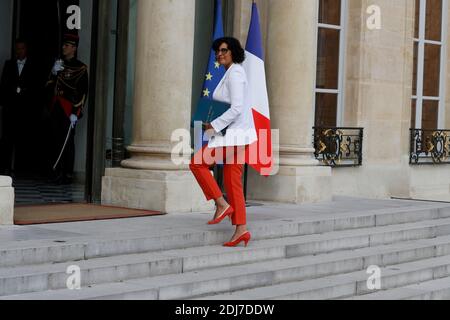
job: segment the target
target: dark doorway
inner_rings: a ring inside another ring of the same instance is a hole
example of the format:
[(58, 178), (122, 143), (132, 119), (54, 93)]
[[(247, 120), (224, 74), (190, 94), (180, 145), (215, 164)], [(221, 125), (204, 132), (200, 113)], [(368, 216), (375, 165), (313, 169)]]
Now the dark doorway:
[[(58, 17), (56, 1), (45, 1), (40, 2), (27, 0), (16, 1), (16, 28), (14, 38), (20, 38), (26, 41), (28, 46), (28, 59), (32, 61), (36, 89), (35, 93), (40, 95), (33, 97), (34, 104), (28, 107), (29, 112), (23, 117), (27, 118), (27, 123), (16, 147), (14, 151), (13, 166), (15, 176), (22, 177), (25, 175), (32, 175), (43, 172), (45, 165), (45, 161), (42, 155), (46, 154), (45, 149), (45, 143), (44, 126), (41, 130), (39, 123), (43, 124), (42, 118), (45, 106), (45, 98), (43, 94), (43, 90), (48, 73), (51, 67), (52, 61), (57, 55), (58, 51)], [(32, 121), (34, 119), (38, 121)]]
[(28, 119), (25, 131), (14, 158), (14, 185), (16, 192), (16, 205), (29, 204), (72, 202), (85, 202), (85, 177), (77, 177), (72, 184), (62, 185), (58, 183), (52, 183), (52, 163), (57, 160), (50, 158), (49, 143), (51, 133), (49, 129), (48, 120), (49, 105), (52, 98), (44, 88), (55, 60), (61, 57), (62, 37), (65, 33), (77, 33), (77, 31), (69, 31), (66, 26), (68, 16), (66, 12), (69, 5), (79, 5), (79, 0), (47, 0), (43, 1), (27, 0), (16, 0), (14, 16), (15, 18), (13, 38), (20, 38), (27, 42), (29, 50), (29, 58), (33, 63), (33, 69), (35, 74), (36, 92), (29, 112), (23, 117)]
[(41, 78), (45, 78), (48, 74), (48, 70), (50, 70), (52, 63), (59, 53), (59, 23), (58, 18), (60, 14), (58, 13), (59, 7), (57, 0), (36, 1), (30, 0), (19, 0), (16, 14), (17, 24), (16, 37), (23, 38), (28, 42), (30, 55), (34, 60), (38, 62), (41, 74)]

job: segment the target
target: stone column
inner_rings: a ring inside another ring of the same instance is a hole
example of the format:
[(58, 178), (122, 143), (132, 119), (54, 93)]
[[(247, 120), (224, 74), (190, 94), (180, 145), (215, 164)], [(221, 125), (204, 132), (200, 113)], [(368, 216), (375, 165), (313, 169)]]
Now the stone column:
[(175, 0), (171, 1), (151, 0), (138, 0), (136, 68), (134, 107), (133, 143), (128, 149), (132, 155), (131, 159), (123, 161), (121, 169), (108, 169), (103, 180), (102, 203), (137, 208), (156, 210), (164, 212), (178, 212), (195, 211), (207, 208), (205, 199), (187, 165), (177, 165), (172, 162), (171, 152), (175, 143), (171, 142), (172, 133), (178, 129), (186, 129), (189, 133), (191, 108), (195, 7), (195, 0)]
[(0, 176), (0, 225), (12, 225), (14, 222), (13, 216), (14, 208), (14, 189), (10, 186), (12, 186), (12, 180), (10, 177)]
[(314, 106), (314, 90), (316, 74), (317, 42), (318, 0), (269, 0), (268, 5), (268, 23), (266, 57), (266, 69), (272, 128), (280, 130), (279, 134), (280, 168), (277, 175), (267, 178), (258, 177), (255, 173), (250, 174), (249, 197), (253, 199), (298, 203), (331, 200), (331, 169), (327, 167), (319, 167), (313, 155), (314, 151), (312, 139), (313, 134)]
[(266, 43), (267, 27), (268, 21), (267, 17), (268, 9), (268, 3), (266, 0), (234, 0), (234, 11), (233, 36), (240, 40), (243, 46), (245, 45), (247, 40), (249, 27), (251, 19), (252, 5), (254, 1), (255, 1), (258, 7), (259, 14), (261, 27), (263, 36), (263, 44), (265, 48)]
[[(335, 194), (379, 198), (394, 197), (409, 197), (410, 170), (409, 161), (409, 129), (411, 125), (411, 110), (413, 58), (414, 16), (415, 1), (403, 0), (396, 1), (382, 0), (348, 1), (347, 49), (346, 64), (344, 126), (364, 127), (363, 166), (359, 168), (341, 168), (333, 171), (333, 189)], [(368, 14), (367, 9), (374, 5), (380, 9), (381, 29), (367, 26), (373, 21), (369, 19), (374, 13)], [(422, 185), (427, 179), (419, 181)]]

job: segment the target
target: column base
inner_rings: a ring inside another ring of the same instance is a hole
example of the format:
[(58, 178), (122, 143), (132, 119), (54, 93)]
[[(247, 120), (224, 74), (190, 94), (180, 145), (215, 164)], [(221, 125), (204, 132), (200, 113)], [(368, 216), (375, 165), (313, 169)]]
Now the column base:
[(445, 169), (446, 164), (442, 165), (430, 166), (427, 165), (409, 166), (409, 196), (414, 199), (442, 201), (450, 201), (450, 171)]
[(312, 203), (332, 200), (331, 167), (307, 166), (281, 166), (277, 175), (268, 177), (261, 176), (253, 170), (249, 168), (248, 181), (248, 189), (247, 194), (249, 199), (255, 200), (281, 202), (298, 204), (305, 203)]
[(210, 211), (214, 209), (214, 203), (207, 201), (191, 172), (187, 171), (140, 170), (119, 168), (107, 169), (102, 181), (102, 204), (129, 208), (159, 211), (165, 213)]
[(12, 187), (12, 178), (4, 176), (0, 176), (0, 225), (14, 225), (14, 190)]

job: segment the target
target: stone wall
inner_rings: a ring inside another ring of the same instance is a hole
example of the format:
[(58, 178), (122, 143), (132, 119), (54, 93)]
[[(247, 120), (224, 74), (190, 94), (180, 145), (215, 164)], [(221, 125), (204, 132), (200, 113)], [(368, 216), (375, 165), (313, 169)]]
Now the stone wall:
[(12, 181), (10, 177), (0, 176), (0, 225), (13, 225), (14, 199), (14, 189), (10, 186), (12, 185)]

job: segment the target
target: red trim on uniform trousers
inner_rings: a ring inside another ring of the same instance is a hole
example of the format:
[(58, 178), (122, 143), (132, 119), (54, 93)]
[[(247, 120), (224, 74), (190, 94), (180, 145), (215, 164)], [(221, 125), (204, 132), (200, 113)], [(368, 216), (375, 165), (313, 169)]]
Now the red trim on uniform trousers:
[[(70, 118), (73, 108), (73, 104), (68, 100), (60, 96), (55, 96), (53, 99), (52, 103), (53, 107), (56, 103), (57, 102), (59, 102), (60, 105), (67, 117)], [(77, 115), (79, 118), (80, 113), (79, 111)]]

